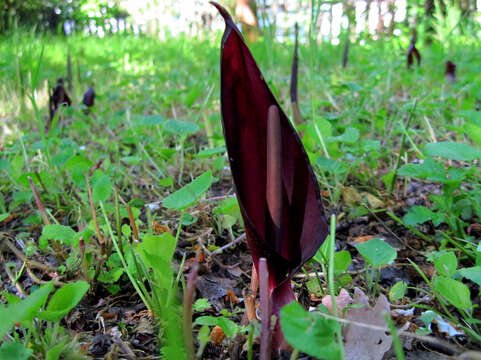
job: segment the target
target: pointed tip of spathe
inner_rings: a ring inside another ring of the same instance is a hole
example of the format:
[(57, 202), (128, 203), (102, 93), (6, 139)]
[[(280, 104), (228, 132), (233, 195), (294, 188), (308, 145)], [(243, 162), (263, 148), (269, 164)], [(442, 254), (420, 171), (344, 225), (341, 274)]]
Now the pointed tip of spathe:
[(218, 3), (214, 1), (209, 1), (210, 4), (217, 8), (217, 9), (226, 22), (230, 20), (232, 20), (232, 18), (227, 9)]

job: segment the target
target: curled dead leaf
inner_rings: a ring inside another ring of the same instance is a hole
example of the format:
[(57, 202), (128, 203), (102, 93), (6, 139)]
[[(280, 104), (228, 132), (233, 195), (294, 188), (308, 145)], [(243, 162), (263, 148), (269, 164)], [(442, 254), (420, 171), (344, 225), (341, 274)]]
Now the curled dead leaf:
[(152, 219), (152, 229), (155, 234), (159, 235), (166, 232), (171, 233), (170, 228), (166, 225), (164, 225), (159, 223), (154, 219)]
[(210, 334), (210, 338), (213, 344), (218, 345), (222, 342), (225, 337), (225, 334), (220, 326), (215, 326), (212, 330)]

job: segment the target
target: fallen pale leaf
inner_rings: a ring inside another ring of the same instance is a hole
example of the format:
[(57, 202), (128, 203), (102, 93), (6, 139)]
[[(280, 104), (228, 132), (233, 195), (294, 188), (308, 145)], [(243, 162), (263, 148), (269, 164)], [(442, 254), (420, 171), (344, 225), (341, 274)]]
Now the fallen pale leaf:
[[(343, 310), (349, 305), (351, 304), (353, 300), (349, 294), (345, 289), (341, 289), (340, 293), (336, 297), (336, 305), (338, 310), (338, 314), (341, 316), (343, 314)], [(332, 300), (330, 295), (327, 295), (322, 298), (322, 304), (328, 308), (331, 313), (333, 308), (332, 305)]]
[(342, 198), (345, 204), (348, 205), (354, 205), (358, 203), (362, 200), (362, 196), (360, 194), (355, 188), (351, 187), (343, 187), (342, 190)]
[(375, 196), (369, 193), (365, 192), (364, 191), (361, 195), (367, 202), (369, 204), (370, 208), (375, 209), (383, 208), (385, 206), (384, 202)]
[[(349, 323), (343, 330), (344, 337), (346, 360), (381, 360), (386, 352), (391, 348), (392, 342), (392, 337), (385, 334), (385, 331)], [(361, 304), (365, 306), (361, 308), (350, 308), (346, 311), (345, 318), (354, 322), (385, 328), (386, 324), (384, 318), (384, 314), (390, 312), (390, 305), (387, 299), (384, 295), (379, 296), (374, 307), (370, 307), (368, 297), (359, 289), (355, 287), (355, 292), (353, 304)]]

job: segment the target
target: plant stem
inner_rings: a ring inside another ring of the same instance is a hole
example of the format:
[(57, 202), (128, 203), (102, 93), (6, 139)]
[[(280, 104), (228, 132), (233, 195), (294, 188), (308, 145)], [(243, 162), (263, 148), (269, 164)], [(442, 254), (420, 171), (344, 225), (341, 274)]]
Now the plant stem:
[[(334, 275), (335, 267), (334, 260), (335, 244), (335, 240), (336, 218), (334, 214), (331, 217), (330, 226), (329, 249), (329, 254), (328, 277), (328, 285), (331, 298), (333, 315), (337, 318), (339, 317), (338, 310), (336, 302), (335, 290), (334, 285)], [(336, 329), (336, 333), (340, 350), (341, 359), (345, 359), (345, 355), (342, 336), (342, 330), (340, 324)]]
[(271, 325), (270, 327), (271, 319), (271, 303), (269, 295), (269, 283), (268, 285), (269, 276), (266, 258), (260, 258), (258, 266), (259, 268), (259, 285), (260, 291), (261, 309), (262, 317), (261, 322), (262, 326), (261, 335), (261, 339), (260, 360), (271, 360)]
[(184, 339), (187, 352), (188, 358), (193, 360), (195, 356), (193, 340), (192, 331), (192, 306), (195, 289), (196, 278), (199, 265), (200, 246), (197, 251), (196, 258), (194, 263), (188, 276), (186, 287), (184, 295), (183, 309), (184, 335)]
[(100, 205), (106, 224), (107, 228), (112, 239), (112, 241), (121, 261), (125, 271), (127, 274), (131, 282), (139, 296), (142, 300), (150, 312), (154, 313), (150, 303), (146, 299), (138, 285), (134, 277), (131, 273), (124, 257), (120, 250), (117, 240), (113, 233), (112, 229), (102, 202), (101, 200)]

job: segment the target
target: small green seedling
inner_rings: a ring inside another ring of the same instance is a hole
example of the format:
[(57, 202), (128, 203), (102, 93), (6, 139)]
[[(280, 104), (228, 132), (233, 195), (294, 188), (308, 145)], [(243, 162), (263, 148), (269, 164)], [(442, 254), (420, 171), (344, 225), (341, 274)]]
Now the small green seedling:
[[(375, 238), (364, 243), (356, 245), (356, 248), (366, 261), (365, 268), (366, 266), (366, 275), (369, 288), (374, 296), (376, 296), (379, 281), (381, 274), (380, 267), (389, 264), (395, 260), (397, 256), (397, 251), (391, 246), (384, 241), (378, 238)], [(377, 269), (377, 275), (374, 281), (374, 274)]]

